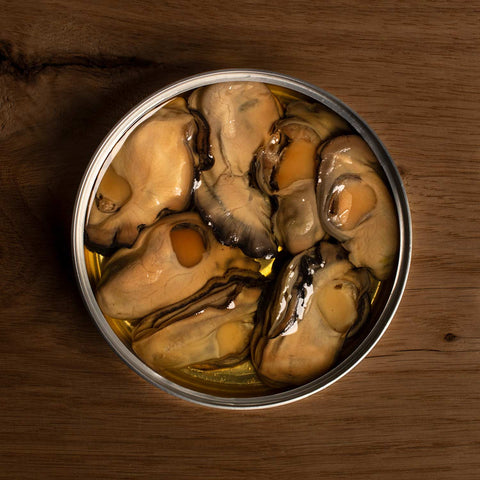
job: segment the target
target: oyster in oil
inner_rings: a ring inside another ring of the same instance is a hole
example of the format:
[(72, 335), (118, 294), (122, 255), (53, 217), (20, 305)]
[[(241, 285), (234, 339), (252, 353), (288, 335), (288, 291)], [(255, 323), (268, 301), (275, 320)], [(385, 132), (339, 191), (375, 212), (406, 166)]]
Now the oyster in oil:
[(366, 269), (357, 270), (346, 258), (346, 253), (340, 246), (323, 241), (308, 250), (295, 256), (283, 269), (276, 281), (272, 295), (264, 307), (264, 313), (259, 315), (259, 322), (256, 326), (252, 340), (251, 358), (258, 374), (265, 383), (277, 387), (299, 385), (306, 383), (318, 377), (332, 367), (348, 333), (357, 323), (365, 321), (369, 311), (368, 289), (370, 284), (370, 278)]
[(335, 137), (321, 149), (321, 163), (318, 176), (317, 197), (322, 224), (327, 232), (342, 243), (345, 249), (350, 252), (349, 259), (356, 267), (367, 267), (377, 279), (384, 280), (390, 275), (397, 254), (399, 238), (398, 223), (394, 205), (389, 192), (378, 172), (379, 166), (375, 155), (361, 137), (354, 135)]
[(320, 144), (331, 136), (348, 130), (348, 125), (339, 116), (319, 105), (297, 101), (289, 104), (286, 109), (286, 116), (276, 123), (275, 129), (268, 142), (257, 151), (254, 167), (256, 181), (262, 191), (276, 199), (277, 207), (272, 219), (275, 237), (291, 254), (296, 254), (310, 247), (323, 238), (324, 232), (319, 217), (315, 189), (319, 161), (317, 150)]
[(188, 110), (184, 99), (178, 98), (165, 106), (137, 127), (127, 138), (105, 173), (96, 193), (86, 227), (86, 244), (92, 250), (108, 254), (119, 247), (132, 245), (143, 227), (150, 225), (165, 211), (181, 211), (187, 207), (191, 199), (195, 166), (198, 162), (193, 146), (197, 128), (193, 117)]
[(200, 152), (200, 157), (210, 159), (200, 162), (204, 167), (194, 193), (195, 204), (203, 218), (214, 230), (219, 240), (227, 245), (238, 246), (249, 256), (256, 258), (273, 256), (278, 249), (271, 231), (271, 208), (269, 198), (252, 186), (250, 182), (249, 174), (255, 151), (267, 140), (273, 124), (278, 120), (282, 112), (281, 106), (265, 84), (254, 82), (228, 82), (199, 88), (192, 93), (189, 99), (189, 107), (195, 111), (196, 115), (205, 119), (200, 128), (208, 128), (208, 134), (202, 133), (202, 137), (208, 137), (207, 152)]
[[(204, 369), (220, 368), (235, 365), (248, 357), (250, 340), (254, 326), (254, 319), (261, 288), (249, 286), (240, 279), (237, 283), (231, 283), (224, 285), (194, 302), (187, 301), (178, 305), (174, 309), (166, 308), (144, 318), (133, 331), (132, 349), (144, 362), (156, 371), (189, 366)], [(251, 279), (251, 283), (256, 283)]]
[(210, 228), (205, 225), (197, 213), (185, 212), (164, 217), (142, 231), (132, 248), (124, 248), (117, 251), (107, 262), (96, 292), (97, 301), (104, 314), (117, 319), (138, 319), (162, 308), (182, 302), (186, 299), (192, 300), (202, 296), (214, 286), (227, 283), (237, 278), (259, 278), (259, 265), (256, 261), (245, 256), (240, 249), (223, 245), (216, 240)]

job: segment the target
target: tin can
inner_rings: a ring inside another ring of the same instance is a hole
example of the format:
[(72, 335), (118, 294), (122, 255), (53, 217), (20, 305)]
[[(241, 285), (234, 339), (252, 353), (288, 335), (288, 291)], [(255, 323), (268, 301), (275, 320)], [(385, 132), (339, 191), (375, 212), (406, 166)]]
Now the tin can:
[[(411, 257), (412, 245), (411, 220), (407, 197), (400, 175), (392, 159), (378, 137), (360, 117), (345, 104), (320, 88), (289, 76), (277, 73), (259, 70), (236, 69), (207, 72), (184, 79), (159, 90), (128, 112), (114, 127), (98, 147), (85, 172), (79, 188), (74, 209), (72, 229), (72, 250), (75, 273), (82, 298), (97, 327), (118, 356), (138, 374), (154, 385), (173, 395), (206, 406), (231, 409), (252, 409), (276, 406), (299, 400), (322, 390), (341, 378), (357, 365), (372, 349), (388, 327), (399, 305), (407, 280)], [(169, 100), (198, 88), (216, 83), (237, 81), (251, 81), (262, 82), (270, 86), (292, 92), (299, 96), (324, 105), (344, 119), (367, 143), (376, 156), (383, 170), (385, 180), (390, 190), (396, 209), (399, 226), (399, 252), (395, 270), (388, 283), (383, 289), (382, 297), (377, 303), (377, 311), (373, 312), (375, 319), (367, 335), (329, 371), (310, 383), (283, 391), (257, 395), (224, 395), (202, 391), (183, 385), (152, 370), (135, 355), (118, 330), (114, 329), (100, 309), (96, 300), (90, 272), (87, 268), (86, 252), (84, 243), (86, 222), (94, 197), (93, 193), (126, 134)]]

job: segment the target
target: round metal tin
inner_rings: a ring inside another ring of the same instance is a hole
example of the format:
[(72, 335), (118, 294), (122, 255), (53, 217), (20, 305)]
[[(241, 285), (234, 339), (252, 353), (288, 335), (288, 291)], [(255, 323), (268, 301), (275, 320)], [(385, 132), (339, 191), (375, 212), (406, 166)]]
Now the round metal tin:
[[(359, 363), (375, 345), (388, 327), (399, 305), (406, 283), (410, 264), (412, 245), (411, 220), (406, 193), (396, 166), (378, 137), (358, 115), (334, 96), (313, 85), (283, 74), (259, 70), (235, 69), (208, 72), (184, 79), (168, 86), (151, 95), (125, 115), (114, 127), (98, 147), (85, 172), (78, 191), (73, 214), (72, 235), (72, 248), (74, 267), (79, 288), (86, 306), (98, 328), (115, 352), (138, 374), (156, 386), (171, 394), (198, 404), (214, 407), (232, 409), (252, 409), (276, 406), (299, 400), (320, 391), (340, 379)], [(125, 345), (110, 326), (97, 304), (87, 271), (84, 247), (84, 230), (92, 196), (96, 183), (108, 166), (112, 152), (127, 132), (168, 100), (202, 86), (229, 81), (257, 81), (291, 90), (323, 104), (346, 120), (368, 144), (377, 157), (390, 188), (397, 211), (400, 233), (398, 262), (383, 309), (368, 334), (349, 356), (322, 376), (307, 384), (285, 391), (268, 395), (247, 397), (226, 397), (203, 393), (180, 385), (164, 377), (147, 366)]]

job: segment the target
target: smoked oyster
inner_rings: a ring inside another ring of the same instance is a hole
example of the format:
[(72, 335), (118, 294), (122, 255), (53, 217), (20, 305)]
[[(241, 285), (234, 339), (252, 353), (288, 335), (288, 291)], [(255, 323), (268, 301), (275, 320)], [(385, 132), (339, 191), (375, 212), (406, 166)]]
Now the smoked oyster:
[(117, 319), (139, 319), (159, 309), (204, 296), (216, 285), (228, 283), (238, 278), (259, 278), (259, 265), (256, 261), (245, 256), (239, 248), (222, 245), (215, 238), (210, 228), (205, 225), (198, 214), (192, 211), (167, 216), (159, 220), (152, 226), (142, 230), (133, 247), (120, 249), (106, 262), (102, 277), (97, 287), (96, 296), (99, 305), (104, 314)]
[(211, 159), (200, 162), (207, 168), (202, 171), (194, 192), (195, 204), (205, 221), (211, 225), (220, 241), (225, 244), (240, 247), (248, 256), (257, 258), (273, 256), (278, 250), (271, 231), (271, 208), (269, 199), (250, 184), (249, 172), (255, 151), (266, 141), (271, 131), (272, 126), (281, 116), (282, 108), (267, 86), (258, 82), (228, 82), (200, 88), (194, 91), (189, 98), (189, 107), (195, 111), (196, 115), (204, 119), (201, 128), (208, 128), (208, 142), (201, 142), (208, 146), (208, 152), (200, 152), (201, 157)]
[(191, 366), (203, 369), (208, 369), (232, 366), (242, 361), (248, 356), (250, 341), (254, 326), (254, 319), (261, 288), (253, 286), (259, 279), (250, 278), (240, 279), (220, 286), (194, 302), (182, 302), (174, 308), (168, 307), (146, 317), (135, 328), (132, 335), (132, 347), (136, 354), (148, 365), (155, 370), (160, 371), (164, 369), (180, 368)]
[(379, 173), (379, 167), (377, 159), (365, 141), (357, 135), (348, 135), (334, 138), (321, 149), (321, 163), (318, 176), (317, 197), (322, 224), (326, 232), (341, 242), (346, 250), (350, 252), (349, 259), (356, 267), (368, 267), (375, 277), (380, 280), (386, 279), (391, 273), (398, 249), (399, 238), (398, 223), (392, 198)]
[(356, 269), (346, 258), (346, 252), (338, 245), (323, 241), (296, 256), (282, 270), (276, 280), (272, 293), (259, 316), (259, 320), (252, 339), (251, 358), (258, 374), (264, 382), (275, 387), (299, 385), (309, 382), (328, 370), (334, 363), (348, 333), (355, 324), (364, 322), (368, 315), (370, 306), (368, 294), (370, 279), (367, 269)]
[(102, 253), (111, 253), (115, 248), (132, 245), (143, 227), (152, 224), (163, 211), (181, 211), (187, 207), (190, 202), (194, 176), (194, 169), (198, 161), (194, 148), (194, 144), (197, 127), (193, 117), (188, 110), (184, 98), (178, 98), (165, 106), (137, 127), (127, 138), (105, 173), (96, 193), (86, 228), (86, 244), (93, 250)]
[(274, 233), (277, 241), (291, 253), (296, 254), (310, 247), (323, 238), (324, 233), (318, 213), (315, 189), (319, 161), (317, 150), (320, 144), (333, 135), (348, 131), (349, 125), (337, 115), (319, 104), (313, 104), (302, 101), (288, 103), (285, 117), (277, 122), (273, 133), (266, 144), (257, 151), (254, 167), (256, 181), (262, 191), (276, 199), (277, 208), (272, 218)]

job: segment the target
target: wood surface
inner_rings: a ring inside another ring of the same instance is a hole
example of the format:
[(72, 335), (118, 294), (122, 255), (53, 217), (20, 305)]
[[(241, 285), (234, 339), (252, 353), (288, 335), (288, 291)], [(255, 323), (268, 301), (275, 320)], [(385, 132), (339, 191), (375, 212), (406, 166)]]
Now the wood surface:
[[(0, 1), (0, 310), (1, 314), (0, 423), (0, 479), (102, 478), (229, 479), (353, 478), (360, 479), (477, 479), (480, 474), (480, 261), (480, 174), (480, 1), (291, 2), (136, 1)], [(399, 167), (409, 199), (413, 224), (413, 259), (404, 297), (389, 329), (365, 360), (335, 385), (300, 402), (268, 410), (237, 412), (206, 408), (172, 397), (141, 379), (116, 356), (97, 330), (84, 307), (73, 276), (70, 247), (70, 225), (75, 193), (89, 159), (110, 128), (138, 101), (176, 79), (203, 71), (233, 67), (261, 68), (288, 74), (319, 86), (344, 101), (374, 128)]]

